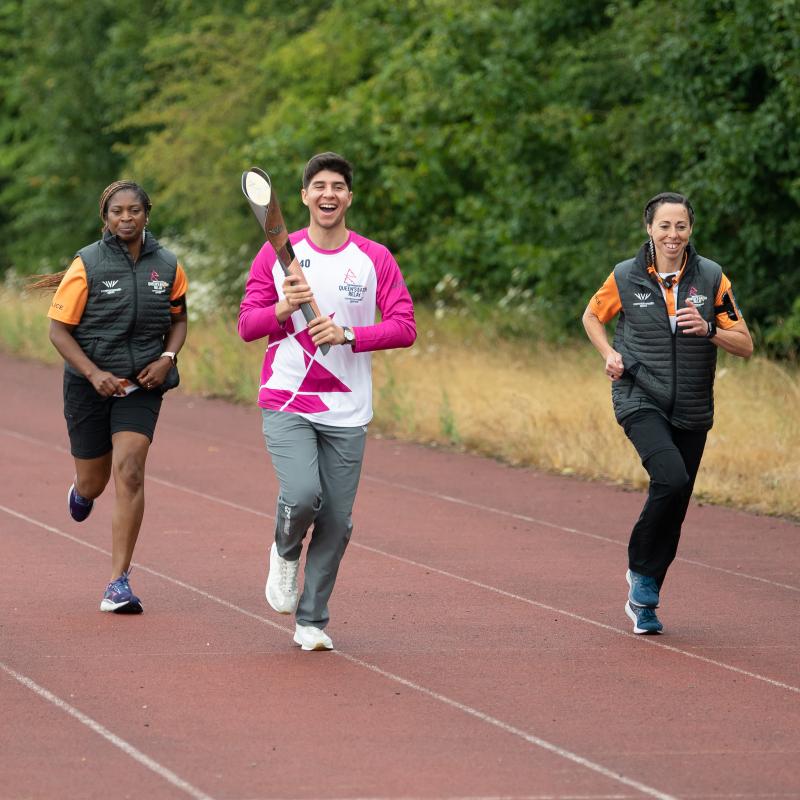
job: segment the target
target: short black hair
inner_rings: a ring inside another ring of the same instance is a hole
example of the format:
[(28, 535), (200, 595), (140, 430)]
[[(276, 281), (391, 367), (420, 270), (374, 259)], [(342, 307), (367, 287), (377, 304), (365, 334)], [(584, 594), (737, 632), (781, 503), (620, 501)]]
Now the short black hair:
[(348, 190), (352, 191), (353, 169), (351, 164), (342, 156), (334, 152), (327, 151), (313, 156), (308, 162), (305, 167), (303, 175), (303, 188), (307, 189), (311, 181), (315, 175), (324, 170), (329, 170), (340, 174), (344, 177)]
[(646, 225), (652, 224), (657, 209), (662, 205), (667, 203), (683, 205), (686, 209), (690, 220), (690, 225), (694, 226), (694, 210), (688, 198), (681, 194), (673, 192), (663, 192), (656, 195), (649, 200), (645, 206), (644, 211), (644, 221)]

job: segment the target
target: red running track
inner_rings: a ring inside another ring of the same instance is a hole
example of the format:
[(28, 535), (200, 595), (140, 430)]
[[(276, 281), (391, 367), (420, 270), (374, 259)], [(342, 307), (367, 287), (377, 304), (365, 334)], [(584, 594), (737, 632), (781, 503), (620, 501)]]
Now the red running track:
[(292, 619), (273, 614), (262, 597), (276, 485), (261, 440), (258, 410), (173, 393), (166, 401), (149, 464), (146, 513), (132, 581), (146, 611), (136, 618), (103, 614), (97, 609), (109, 567), (110, 497), (102, 497), (89, 521), (77, 525), (66, 516), (65, 494), (72, 475), (61, 408), (60, 369), (0, 357), (3, 467), (0, 495), (0, 698), (0, 798), (213, 798), (217, 800), (470, 798), (617, 800), (624, 798), (800, 798), (800, 551), (796, 524), (713, 507), (690, 507), (680, 553), (664, 592), (662, 637), (634, 637), (624, 613), (627, 532), (641, 505), (641, 494), (499, 465), (489, 460), (371, 438), (355, 514), (355, 531), (331, 604), (334, 653), (304, 653), (291, 644)]

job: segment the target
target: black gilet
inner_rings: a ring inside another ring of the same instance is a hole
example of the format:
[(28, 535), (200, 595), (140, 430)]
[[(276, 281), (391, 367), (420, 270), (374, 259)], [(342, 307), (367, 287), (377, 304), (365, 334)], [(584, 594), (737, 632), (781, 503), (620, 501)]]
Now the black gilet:
[[(147, 231), (139, 259), (135, 265), (124, 242), (106, 231), (102, 239), (77, 251), (85, 266), (88, 289), (88, 298), (82, 318), (72, 333), (85, 354), (100, 368), (122, 378), (133, 378), (149, 363), (157, 358), (163, 350), (165, 337), (171, 326), (170, 298), (177, 271), (177, 257), (163, 246)], [(67, 371), (77, 374), (68, 364)]]
[[(615, 265), (614, 275), (622, 305), (614, 339), (614, 348), (622, 355), (625, 371), (622, 378), (612, 384), (612, 397), (616, 419), (620, 422), (635, 411), (649, 409), (658, 411), (675, 427), (690, 430), (707, 430), (712, 427), (714, 406), (713, 391), (717, 354), (717, 347), (707, 338), (680, 332), (672, 333), (666, 304), (657, 279), (647, 271), (647, 247), (643, 246), (635, 257)], [(700, 256), (690, 243), (687, 247), (687, 262), (677, 288), (677, 308), (685, 307), (687, 299), (691, 300), (704, 319), (711, 322), (715, 316), (715, 299), (721, 282), (722, 270), (718, 264)]]

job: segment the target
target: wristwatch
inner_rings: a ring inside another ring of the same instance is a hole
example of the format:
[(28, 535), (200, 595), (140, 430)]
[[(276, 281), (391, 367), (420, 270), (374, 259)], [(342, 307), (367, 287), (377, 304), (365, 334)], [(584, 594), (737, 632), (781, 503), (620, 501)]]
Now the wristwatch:
[(708, 321), (708, 330), (705, 338), (711, 339), (716, 335), (717, 331), (716, 321)]
[(344, 338), (343, 344), (348, 344), (352, 347), (355, 343), (355, 336), (351, 328), (347, 326), (342, 327)]
[(174, 352), (169, 351), (165, 351), (161, 353), (160, 358), (167, 357), (172, 361), (173, 365), (176, 363), (176, 355), (178, 355)]

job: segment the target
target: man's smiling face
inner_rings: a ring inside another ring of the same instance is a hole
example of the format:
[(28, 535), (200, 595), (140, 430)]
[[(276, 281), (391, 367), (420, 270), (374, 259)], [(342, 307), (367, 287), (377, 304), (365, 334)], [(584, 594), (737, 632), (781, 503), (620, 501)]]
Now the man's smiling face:
[(352, 202), (352, 193), (348, 188), (345, 178), (339, 173), (329, 170), (322, 170), (312, 177), (307, 189), (302, 190), (301, 195), (303, 203), (309, 208), (312, 224), (325, 229), (333, 229), (344, 224), (345, 215)]

